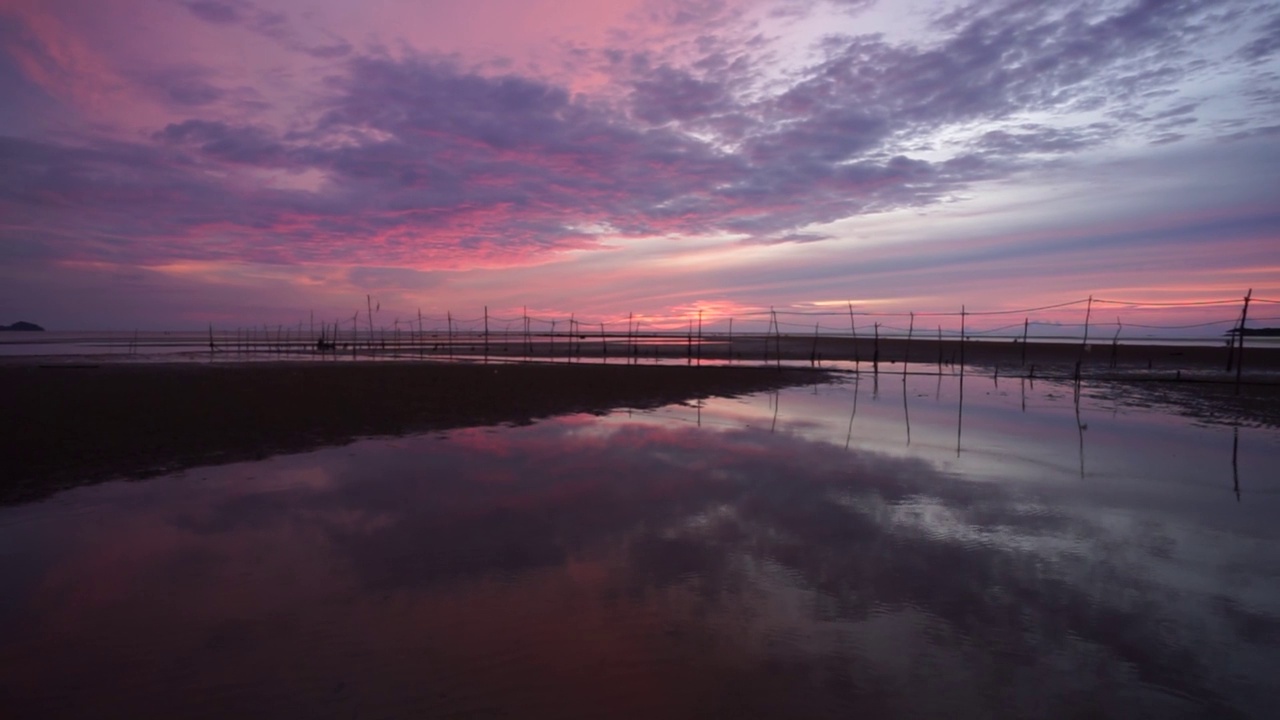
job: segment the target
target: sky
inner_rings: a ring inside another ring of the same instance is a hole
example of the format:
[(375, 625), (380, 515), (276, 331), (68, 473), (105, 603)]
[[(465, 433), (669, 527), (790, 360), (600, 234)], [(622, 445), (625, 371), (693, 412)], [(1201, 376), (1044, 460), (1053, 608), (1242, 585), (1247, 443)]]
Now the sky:
[[(0, 0), (0, 324), (23, 319), (56, 329), (187, 329), (349, 318), (372, 297), (380, 326), (417, 317), (531, 316), (617, 323), (634, 314), (655, 327), (703, 312), (708, 323), (768, 313), (923, 313), (1003, 310), (1020, 323), (1022, 310), (1093, 297), (1143, 305), (1094, 305), (1105, 322), (1184, 324), (1236, 317), (1243, 294), (1280, 299), (1280, 3), (1239, 0), (957, 0)], [(1030, 313), (1044, 322), (1079, 322), (1085, 306)], [(1220, 301), (1235, 303), (1177, 308), (1151, 304)]]

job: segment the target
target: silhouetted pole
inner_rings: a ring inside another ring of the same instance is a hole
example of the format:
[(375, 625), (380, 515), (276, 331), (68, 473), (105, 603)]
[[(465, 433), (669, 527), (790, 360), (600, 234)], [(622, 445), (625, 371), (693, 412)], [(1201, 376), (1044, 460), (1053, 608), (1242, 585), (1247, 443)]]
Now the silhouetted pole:
[(703, 336), (702, 332), (703, 328), (703, 310), (699, 308), (698, 315), (698, 339), (697, 357), (699, 367), (702, 355), (702, 340)]
[(818, 342), (819, 340), (819, 323), (815, 323), (814, 335), (810, 361), (811, 361), (811, 367), (816, 366)]
[(1252, 289), (1249, 289), (1245, 297), (1238, 334), (1239, 338), (1239, 349), (1238, 356), (1236, 360), (1236, 376), (1235, 391), (1238, 396), (1240, 388), (1243, 365), (1243, 352), (1244, 346), (1245, 324), (1247, 320), (1247, 313), (1251, 298)]
[(1118, 338), (1122, 330), (1121, 318), (1117, 315), (1117, 329), (1113, 339), (1110, 361), (1110, 367), (1113, 369), (1117, 367)]
[(909, 360), (909, 353), (910, 343), (913, 335), (914, 323), (914, 312), (910, 312), (910, 316), (908, 336), (906, 343), (904, 346), (904, 354), (903, 377), (905, 382), (907, 371), (907, 367)]
[(961, 374), (963, 377), (965, 362), (965, 352), (966, 326), (965, 322), (966, 318), (966, 310), (964, 305), (962, 305), (961, 317), (960, 358), (960, 364)]
[(1092, 299), (1092, 295), (1090, 295), (1087, 303), (1086, 316), (1082, 338), (1082, 343), (1079, 356), (1075, 368), (1075, 375), (1074, 379), (1077, 384), (1081, 381), (1081, 368), (1085, 352), (1088, 347), (1088, 335), (1091, 313)]
[(487, 363), (489, 352), (489, 321), (487, 309), (487, 306), (484, 306), (484, 362)]
[(771, 313), (773, 318), (773, 322), (775, 330), (776, 346), (776, 364), (779, 369), (781, 369), (781, 361), (782, 357), (780, 324), (778, 322), (776, 313), (771, 306)]
[(1029, 316), (1024, 319), (1024, 334), (1022, 339), (1021, 358), (1021, 364), (1024, 368), (1026, 364), (1027, 343), (1028, 339), (1029, 321)]
[(942, 329), (939, 323), (937, 336), (938, 354), (937, 362), (938, 370), (938, 374), (941, 375), (943, 366), (943, 348)]
[(447, 343), (448, 355), (451, 360), (453, 356), (453, 330), (451, 316), (451, 311), (447, 311)]
[(879, 336), (878, 334), (879, 322), (875, 322), (873, 326), (874, 335), (873, 348), (873, 373), (878, 375), (878, 364), (880, 355), (879, 348)]
[(853, 341), (855, 368), (860, 359), (859, 355), (855, 319), (851, 301), (848, 301), (848, 305), (851, 327), (851, 333)]

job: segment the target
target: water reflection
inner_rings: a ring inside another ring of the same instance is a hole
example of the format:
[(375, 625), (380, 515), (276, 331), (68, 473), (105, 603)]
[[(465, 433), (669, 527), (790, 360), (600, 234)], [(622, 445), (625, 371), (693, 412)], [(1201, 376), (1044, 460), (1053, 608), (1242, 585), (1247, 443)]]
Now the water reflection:
[[(1280, 655), (1280, 579), (1274, 493), (1223, 502), (1225, 428), (1200, 428), (1180, 418), (1106, 406), (1057, 386), (1024, 387), (1018, 398), (977, 381), (963, 407), (965, 453), (953, 453), (948, 438), (958, 418), (946, 402), (911, 407), (915, 440), (902, 443), (908, 396), (942, 381), (904, 376), (902, 409), (874, 385), (860, 406), (857, 377), (845, 384), (600, 417), (575, 416), (518, 428), (485, 428), (364, 443), (149, 481), (81, 488), (42, 504), (0, 509), (0, 572), (8, 589), (0, 609), (0, 692), (21, 717), (166, 714), (174, 716), (673, 717), (1265, 717), (1280, 696), (1270, 679)], [(1233, 430), (1231, 474), (1263, 477), (1279, 458), (1275, 431)], [(1075, 467), (1086, 422), (1092, 426), (1090, 475), (1082, 483)]]

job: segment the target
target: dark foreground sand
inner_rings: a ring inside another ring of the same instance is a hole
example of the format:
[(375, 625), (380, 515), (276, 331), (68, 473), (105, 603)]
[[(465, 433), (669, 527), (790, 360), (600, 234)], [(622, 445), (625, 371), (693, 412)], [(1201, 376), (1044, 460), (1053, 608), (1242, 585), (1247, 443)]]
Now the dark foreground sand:
[(283, 451), (298, 451), (369, 436), (500, 423), (519, 423), (566, 412), (600, 412), (619, 407), (651, 407), (707, 396), (741, 394), (782, 386), (823, 381), (823, 373), (758, 367), (683, 367), (546, 364), (496, 365), (395, 362), (287, 362), (273, 363), (42, 365), (32, 362), (0, 363), (6, 429), (0, 436), (0, 502), (18, 502), (42, 497), (62, 488), (120, 476), (142, 476), (202, 464), (259, 458)]

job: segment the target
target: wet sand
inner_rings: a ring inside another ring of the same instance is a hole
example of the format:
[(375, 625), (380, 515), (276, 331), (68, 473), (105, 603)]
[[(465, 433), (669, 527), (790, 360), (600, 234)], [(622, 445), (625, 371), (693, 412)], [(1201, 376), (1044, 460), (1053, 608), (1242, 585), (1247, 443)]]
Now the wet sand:
[(198, 465), (261, 458), (273, 454), (348, 442), (356, 437), (391, 435), (467, 426), (528, 422), (537, 418), (572, 412), (601, 412), (620, 407), (652, 407), (714, 395), (731, 395), (825, 380), (823, 373), (768, 368), (617, 366), (553, 364), (494, 365), (384, 362), (300, 362), (185, 364), (45, 364), (31, 361), (0, 363), (7, 429), (0, 437), (4, 481), (0, 483), (0, 502), (9, 503), (37, 499), (67, 487), (115, 477), (140, 477)]

